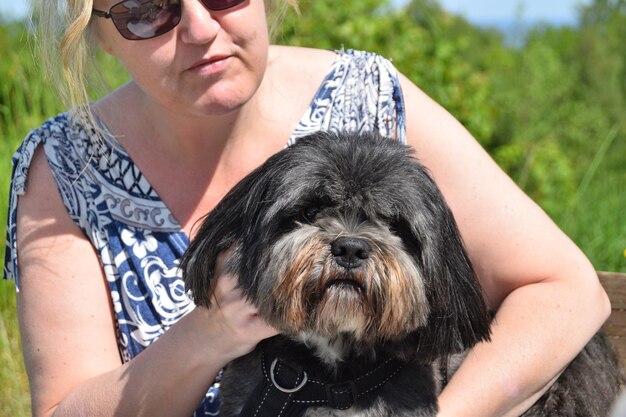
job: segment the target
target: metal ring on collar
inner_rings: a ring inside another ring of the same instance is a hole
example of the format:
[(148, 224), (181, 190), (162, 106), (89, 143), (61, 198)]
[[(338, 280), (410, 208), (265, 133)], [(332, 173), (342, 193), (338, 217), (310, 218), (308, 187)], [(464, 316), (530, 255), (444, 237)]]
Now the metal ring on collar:
[(274, 372), (276, 365), (279, 359), (277, 358), (273, 360), (270, 369), (270, 377), (271, 381), (276, 388), (281, 391), (285, 393), (293, 393), (298, 391), (302, 389), (308, 380), (308, 376), (306, 372), (307, 371), (303, 371), (303, 380), (294, 388), (290, 389), (282, 387), (277, 383), (274, 376)]

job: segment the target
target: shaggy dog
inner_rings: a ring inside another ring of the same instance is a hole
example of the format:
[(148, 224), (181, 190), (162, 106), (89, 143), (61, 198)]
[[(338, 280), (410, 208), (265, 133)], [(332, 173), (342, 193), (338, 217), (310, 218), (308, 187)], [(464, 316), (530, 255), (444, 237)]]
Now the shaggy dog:
[[(221, 416), (226, 417), (282, 417), (286, 416), (343, 417), (436, 416), (438, 394), (466, 351), (480, 341), (489, 341), (490, 315), (455, 222), (443, 196), (423, 166), (413, 159), (409, 147), (373, 134), (335, 134), (319, 132), (302, 139), (272, 157), (233, 188), (204, 221), (181, 263), (186, 284), (198, 306), (210, 305), (217, 254), (231, 248), (226, 270), (238, 276), (239, 287), (267, 322), (282, 334), (261, 342), (253, 352), (230, 363), (223, 373)], [(599, 333), (525, 416), (606, 416), (622, 382), (619, 367), (605, 336)]]

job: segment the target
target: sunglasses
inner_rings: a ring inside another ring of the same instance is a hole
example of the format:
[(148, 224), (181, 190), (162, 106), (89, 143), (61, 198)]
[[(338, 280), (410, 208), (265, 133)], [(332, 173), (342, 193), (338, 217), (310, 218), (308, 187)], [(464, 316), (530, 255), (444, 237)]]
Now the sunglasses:
[[(111, 19), (119, 33), (128, 40), (142, 40), (154, 38), (170, 31), (177, 26), (181, 19), (182, 11), (182, 0), (125, 0), (113, 5), (108, 12), (95, 9), (91, 9), (94, 16)], [(235, 7), (246, 0), (199, 0), (209, 11), (219, 11)]]

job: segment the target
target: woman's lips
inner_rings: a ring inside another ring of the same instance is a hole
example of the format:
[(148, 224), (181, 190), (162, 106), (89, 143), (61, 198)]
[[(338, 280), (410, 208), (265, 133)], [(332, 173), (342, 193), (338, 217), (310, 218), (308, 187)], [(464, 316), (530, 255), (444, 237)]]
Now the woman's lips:
[(208, 58), (202, 59), (193, 64), (188, 70), (189, 71), (201, 75), (216, 75), (224, 71), (231, 59), (231, 56), (227, 55), (220, 55)]

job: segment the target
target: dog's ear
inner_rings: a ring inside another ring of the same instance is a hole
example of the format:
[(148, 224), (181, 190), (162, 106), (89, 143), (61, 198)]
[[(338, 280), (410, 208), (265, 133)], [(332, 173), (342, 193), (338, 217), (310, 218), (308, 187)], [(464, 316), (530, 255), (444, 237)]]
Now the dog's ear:
[(263, 165), (244, 178), (232, 188), (211, 212), (206, 215), (199, 229), (182, 258), (180, 266), (185, 284), (186, 290), (190, 291), (196, 305), (206, 306), (210, 304), (216, 282), (216, 266), (218, 255), (224, 251), (229, 250), (228, 259), (225, 259), (225, 271), (239, 276), (241, 283), (242, 256), (241, 247), (249, 241), (252, 227), (251, 223), (258, 221), (259, 212), (263, 211), (262, 205), (268, 200), (266, 193), (270, 186), (268, 180), (271, 176), (263, 172)]
[(412, 201), (418, 205), (411, 208), (412, 216), (408, 221), (415, 244), (414, 251), (424, 279), (430, 307), (429, 323), (416, 332), (418, 346), (433, 357), (457, 352), (471, 347), (480, 341), (489, 339), (490, 318), (480, 285), (462, 241), (456, 222), (440, 191), (425, 169), (418, 164), (417, 198)]
[(216, 266), (218, 255), (229, 248), (229, 255), (225, 265), (225, 271), (237, 275), (240, 287), (246, 297), (254, 299), (259, 271), (260, 254), (267, 239), (268, 229), (264, 223), (271, 206), (276, 206), (276, 201), (280, 199), (275, 186), (276, 178), (284, 176), (289, 169), (288, 148), (270, 157), (267, 161), (236, 184), (206, 217), (182, 258), (180, 266), (182, 271), (186, 289), (190, 291), (196, 305), (206, 306), (210, 304), (216, 280)]
[(448, 214), (440, 224), (441, 238), (437, 241), (429, 241), (422, 249), (422, 265), (424, 274), (429, 277), (427, 287), (431, 311), (429, 319), (428, 331), (433, 333), (428, 336), (435, 348), (444, 354), (457, 352), (471, 347), (480, 341), (489, 339), (489, 330), (490, 318), (480, 285), (464, 247), (455, 222), (450, 211), (446, 210)]
[[(231, 256), (237, 256), (237, 242), (241, 234), (241, 223), (239, 218), (240, 214), (237, 210), (228, 210), (225, 204), (220, 204), (204, 218), (200, 228), (181, 259), (180, 268), (182, 272), (186, 290), (190, 292), (195, 304), (206, 307), (210, 305), (216, 282), (216, 267), (218, 255), (227, 249), (231, 249)], [(228, 263), (232, 264), (235, 260), (229, 258)]]

